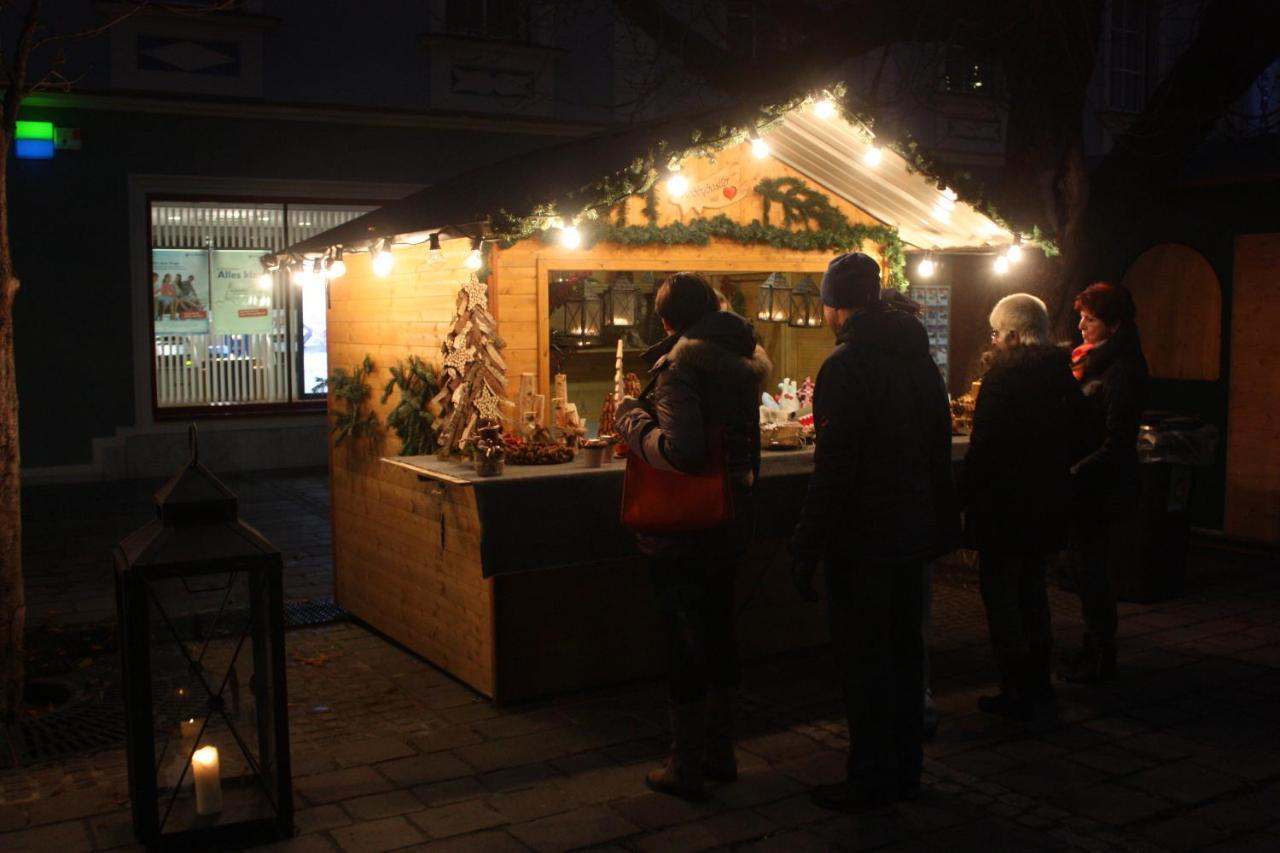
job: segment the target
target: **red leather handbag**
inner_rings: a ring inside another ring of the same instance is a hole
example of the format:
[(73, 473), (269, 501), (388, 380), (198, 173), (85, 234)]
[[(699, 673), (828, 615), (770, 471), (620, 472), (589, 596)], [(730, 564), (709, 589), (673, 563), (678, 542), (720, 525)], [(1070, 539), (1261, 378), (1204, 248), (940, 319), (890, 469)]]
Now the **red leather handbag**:
[(624, 478), (621, 517), (622, 525), (636, 532), (652, 534), (670, 534), (710, 529), (727, 523), (733, 518), (732, 497), (725, 463), (723, 427), (717, 426), (706, 429), (706, 468), (699, 473), (689, 474), (653, 468), (634, 452), (628, 454)]

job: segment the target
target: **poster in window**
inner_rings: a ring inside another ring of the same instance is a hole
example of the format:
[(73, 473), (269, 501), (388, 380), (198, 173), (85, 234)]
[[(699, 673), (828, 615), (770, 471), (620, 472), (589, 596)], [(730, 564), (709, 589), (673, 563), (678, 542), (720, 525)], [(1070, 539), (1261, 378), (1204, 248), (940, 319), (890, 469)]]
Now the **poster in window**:
[(201, 334), (209, 332), (209, 286), (207, 253), (202, 250), (178, 249), (154, 249), (152, 254), (151, 289), (153, 297), (154, 326), (156, 335), (189, 334)]
[(271, 310), (273, 293), (272, 288), (261, 288), (258, 282), (262, 269), (259, 259), (267, 250), (214, 250), (212, 254), (212, 304), (215, 329), (219, 335), (270, 334), (272, 330)]

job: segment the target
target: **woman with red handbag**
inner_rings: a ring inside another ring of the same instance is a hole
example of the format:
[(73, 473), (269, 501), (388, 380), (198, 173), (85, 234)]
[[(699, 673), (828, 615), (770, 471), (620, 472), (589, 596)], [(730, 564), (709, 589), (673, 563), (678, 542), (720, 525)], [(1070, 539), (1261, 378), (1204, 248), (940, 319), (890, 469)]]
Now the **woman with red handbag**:
[[(639, 398), (626, 397), (619, 406), (616, 430), (629, 447), (628, 472), (624, 495), (624, 522), (636, 531), (637, 547), (648, 559), (661, 619), (669, 672), (672, 751), (665, 764), (647, 773), (647, 782), (653, 790), (693, 799), (703, 796), (704, 779), (729, 783), (738, 776), (732, 741), (740, 663), (733, 631), (733, 590), (737, 564), (748, 543), (752, 526), (752, 492), (759, 470), (760, 446), (758, 416), (759, 385), (773, 367), (745, 318), (721, 309), (717, 294), (703, 276), (685, 272), (667, 278), (655, 295), (655, 309), (669, 335), (643, 355), (652, 364), (650, 384)], [(673, 515), (663, 513), (692, 494), (709, 494), (703, 487), (681, 488), (680, 475), (690, 480), (725, 479), (724, 507), (704, 498)], [(642, 465), (655, 470), (660, 476), (635, 477)]]

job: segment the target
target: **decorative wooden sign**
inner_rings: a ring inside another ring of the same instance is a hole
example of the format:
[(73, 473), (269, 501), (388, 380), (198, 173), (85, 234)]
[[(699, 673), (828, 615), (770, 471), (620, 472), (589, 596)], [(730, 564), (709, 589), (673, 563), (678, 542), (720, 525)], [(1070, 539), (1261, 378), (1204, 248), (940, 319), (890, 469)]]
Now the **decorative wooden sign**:
[(668, 197), (671, 202), (681, 208), (682, 215), (689, 212), (697, 213), (705, 209), (715, 209), (728, 207), (742, 198), (749, 188), (742, 185), (742, 171), (740, 165), (736, 163), (718, 170), (710, 175), (696, 180), (691, 180), (687, 193), (677, 198)]

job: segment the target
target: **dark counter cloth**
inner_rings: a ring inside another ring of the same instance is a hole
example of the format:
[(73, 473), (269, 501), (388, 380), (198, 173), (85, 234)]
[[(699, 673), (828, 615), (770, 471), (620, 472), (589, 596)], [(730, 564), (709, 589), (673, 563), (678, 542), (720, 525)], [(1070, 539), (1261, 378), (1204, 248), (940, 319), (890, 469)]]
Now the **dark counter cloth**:
[[(581, 458), (561, 465), (527, 466), (507, 465), (503, 477), (479, 478), (471, 466), (438, 460), (433, 456), (390, 457), (382, 461), (415, 471), (421, 480), (444, 480), (446, 488), (474, 488), (482, 526), (481, 546), (483, 577), (638, 556), (631, 533), (619, 524), (624, 462), (615, 460), (598, 469), (587, 468)], [(766, 451), (762, 454), (760, 478), (754, 493), (755, 538), (786, 538), (794, 528), (813, 464), (813, 448), (790, 451)], [(957, 464), (968, 445), (967, 437), (953, 439), (953, 463)], [(422, 524), (444, 525), (443, 518), (422, 518)], [(441, 530), (446, 540), (451, 532)]]

